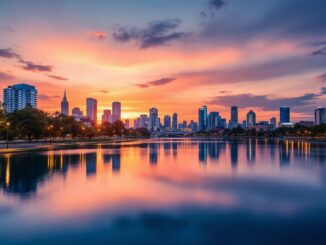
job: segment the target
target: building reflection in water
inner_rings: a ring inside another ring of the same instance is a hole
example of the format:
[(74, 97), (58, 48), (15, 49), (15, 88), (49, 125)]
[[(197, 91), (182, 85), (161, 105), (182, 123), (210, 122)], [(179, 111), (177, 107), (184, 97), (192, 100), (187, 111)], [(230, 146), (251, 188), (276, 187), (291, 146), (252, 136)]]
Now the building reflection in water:
[(237, 168), (238, 162), (238, 142), (231, 142), (230, 145), (230, 151), (231, 167), (233, 168)]
[(159, 144), (157, 143), (150, 143), (149, 146), (149, 163), (152, 165), (156, 165), (158, 161), (158, 152)]
[[(46, 154), (42, 153), (6, 154), (0, 156), (0, 188), (7, 193), (24, 197), (28, 197), (37, 191), (38, 184), (47, 180), (50, 176), (55, 174), (66, 175), (69, 169), (82, 167), (86, 167), (86, 176), (94, 176), (97, 172), (102, 170), (101, 164), (112, 164), (112, 172), (117, 173), (121, 171), (123, 160), (122, 150), (119, 146), (112, 149), (97, 149), (94, 151), (88, 152), (83, 149), (78, 150), (56, 151), (50, 151)], [(182, 155), (184, 148), (191, 148), (195, 158), (198, 150), (198, 159), (193, 160), (204, 164), (216, 162), (220, 157), (222, 160), (231, 159), (226, 163), (235, 168), (238, 166), (238, 156), (239, 152), (245, 155), (248, 163), (252, 163), (257, 162), (257, 143), (254, 139), (246, 142), (234, 141), (220, 141), (212, 140), (184, 142), (171, 140), (161, 144), (157, 143), (145, 143), (140, 145), (133, 153), (148, 158), (150, 163), (154, 165), (159, 164), (159, 151), (161, 145), (165, 155), (171, 156), (171, 152), (176, 158), (178, 150)], [(279, 156), (279, 160), (280, 166), (289, 166), (294, 167), (300, 164), (315, 163), (324, 164), (326, 159), (325, 149), (324, 145), (310, 143), (302, 141), (280, 140), (258, 141), (259, 144), (263, 144), (264, 150), (259, 153), (259, 159), (262, 157), (270, 159), (272, 163), (278, 161), (273, 161), (274, 156)], [(226, 151), (227, 147), (228, 145), (230, 151)], [(223, 150), (224, 154), (220, 154)]]
[(206, 164), (207, 164), (207, 143), (205, 142), (199, 142), (198, 145), (198, 153), (199, 163)]
[(247, 163), (250, 164), (250, 165), (255, 163), (256, 159), (256, 139), (251, 139), (250, 137), (246, 143), (246, 155)]
[(164, 155), (166, 156), (170, 156), (171, 152), (171, 142), (165, 142), (163, 143)]
[(119, 173), (121, 168), (121, 152), (120, 148), (118, 149), (116, 149), (112, 155), (112, 172), (115, 173)]
[(280, 144), (279, 147), (280, 164), (281, 166), (285, 166), (289, 164), (290, 163), (291, 155), (291, 149), (289, 149), (289, 142), (287, 139), (285, 142)]
[(96, 160), (97, 154), (95, 153), (89, 153), (85, 155), (86, 165), (86, 176), (88, 177), (92, 176), (96, 174)]

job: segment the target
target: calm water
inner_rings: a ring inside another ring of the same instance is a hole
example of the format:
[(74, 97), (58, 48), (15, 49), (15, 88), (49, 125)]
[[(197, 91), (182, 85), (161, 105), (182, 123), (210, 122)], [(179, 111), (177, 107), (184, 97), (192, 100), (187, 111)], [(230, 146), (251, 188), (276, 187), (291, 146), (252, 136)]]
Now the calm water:
[(5, 155), (0, 155), (0, 244), (15, 243), (92, 243), (131, 244), (129, 242), (143, 244), (208, 244), (212, 243), (225, 244), (326, 244), (326, 146), (298, 141), (288, 141), (284, 142), (248, 140), (234, 141), (194, 139), (162, 139), (140, 141), (118, 145), (102, 145), (72, 149), (43, 152)]

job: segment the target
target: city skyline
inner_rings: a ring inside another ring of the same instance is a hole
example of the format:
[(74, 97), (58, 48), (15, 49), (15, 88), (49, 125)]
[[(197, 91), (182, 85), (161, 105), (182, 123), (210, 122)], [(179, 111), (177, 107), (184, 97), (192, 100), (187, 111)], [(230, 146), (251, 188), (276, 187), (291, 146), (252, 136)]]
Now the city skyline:
[[(49, 3), (40, 1), (30, 2), (15, 0), (1, 4), (0, 51), (0, 81), (3, 87), (22, 82), (37, 86), (39, 94), (38, 107), (49, 112), (60, 111), (62, 91), (66, 90), (69, 95), (70, 108), (79, 107), (82, 111), (86, 111), (85, 98), (92, 97), (98, 100), (98, 120), (104, 109), (114, 101), (122, 101), (122, 119), (135, 119), (141, 114), (147, 114), (148, 108), (153, 106), (159, 108), (159, 117), (178, 111), (179, 122), (197, 118), (197, 109), (205, 104), (213, 111), (218, 111), (223, 118), (229, 119), (229, 107), (237, 104), (239, 108), (239, 118), (245, 118), (248, 111), (253, 110), (259, 116), (259, 120), (268, 120), (272, 117), (277, 117), (280, 106), (291, 106), (291, 116), (294, 121), (314, 119), (313, 109), (326, 104), (325, 65), (325, 2), (318, 0), (311, 1), (308, 8), (304, 1), (281, 0), (252, 2), (198, 0), (188, 1), (187, 8), (183, 8), (183, 2), (167, 1), (154, 3), (147, 0), (129, 1), (101, 1), (94, 5), (86, 1), (57, 1)], [(290, 17), (283, 17), (289, 14), (289, 9), (293, 10)], [(123, 18), (125, 10), (130, 14)], [(306, 18), (312, 21), (306, 23)]]

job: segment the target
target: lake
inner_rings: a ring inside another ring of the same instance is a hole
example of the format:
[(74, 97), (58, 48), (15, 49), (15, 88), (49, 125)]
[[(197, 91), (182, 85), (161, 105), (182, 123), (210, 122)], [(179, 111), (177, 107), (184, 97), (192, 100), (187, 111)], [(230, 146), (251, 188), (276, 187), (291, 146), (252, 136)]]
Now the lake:
[(326, 145), (295, 140), (215, 139), (187, 138), (183, 139), (167, 139), (161, 138), (136, 141), (118, 144), (96, 145), (50, 151), (0, 155), (0, 244), (41, 244), (73, 243), (86, 244), (260, 244), (326, 244)]

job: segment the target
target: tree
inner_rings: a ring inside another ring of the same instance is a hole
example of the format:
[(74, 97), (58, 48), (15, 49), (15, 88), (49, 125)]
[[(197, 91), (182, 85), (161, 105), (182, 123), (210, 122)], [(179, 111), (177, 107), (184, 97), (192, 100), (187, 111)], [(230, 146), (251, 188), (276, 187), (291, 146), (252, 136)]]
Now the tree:
[(46, 113), (40, 110), (36, 109), (29, 105), (27, 107), (21, 110), (18, 110), (12, 113), (8, 114), (8, 118), (10, 122), (11, 127), (14, 132), (18, 137), (27, 139), (30, 143), (33, 139), (37, 139), (41, 137), (46, 135), (46, 131), (48, 123), (47, 117)]

